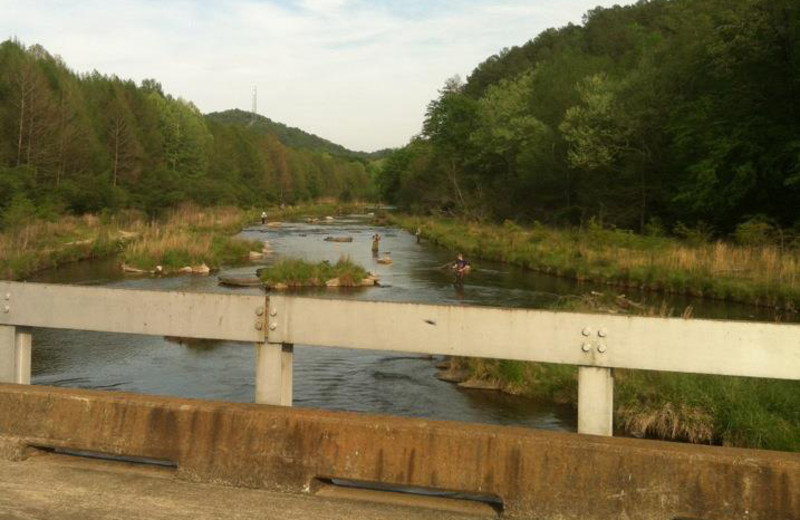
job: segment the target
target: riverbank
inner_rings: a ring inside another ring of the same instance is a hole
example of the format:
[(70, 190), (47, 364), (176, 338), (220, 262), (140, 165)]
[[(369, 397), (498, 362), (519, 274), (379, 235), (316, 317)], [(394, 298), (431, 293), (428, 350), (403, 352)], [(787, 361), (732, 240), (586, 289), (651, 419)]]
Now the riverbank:
[[(186, 205), (170, 212), (163, 220), (148, 222), (144, 214), (134, 211), (122, 211), (116, 214), (73, 216), (61, 216), (56, 220), (39, 219), (0, 233), (0, 279), (23, 280), (33, 273), (77, 261), (100, 258), (120, 254), (122, 262), (133, 270), (152, 272), (160, 265), (165, 272), (174, 272), (189, 266), (215, 268), (225, 265), (247, 261), (251, 251), (261, 252), (262, 244), (255, 241), (242, 241), (232, 237), (248, 224), (258, 222), (260, 211), (230, 207), (206, 208)], [(322, 202), (313, 204), (268, 209), (270, 222), (303, 216), (320, 217), (331, 215), (343, 215), (367, 211), (371, 206), (365, 203)]]
[[(616, 369), (615, 374), (615, 402), (614, 421), (617, 434), (675, 441), (786, 451), (800, 451), (800, 382)], [(470, 358), (452, 358), (441, 377), (469, 388), (492, 390), (570, 405), (577, 409), (577, 367), (564, 365)], [(643, 307), (618, 296), (596, 294), (563, 301), (563, 309), (572, 311), (643, 315), (662, 315), (664, 310)]]
[(247, 261), (250, 251), (261, 251), (262, 245), (259, 241), (243, 241), (231, 237), (254, 218), (253, 213), (236, 208), (200, 208), (193, 206), (185, 206), (169, 213), (164, 220), (147, 222), (143, 214), (131, 211), (121, 212), (115, 215), (62, 216), (56, 221), (37, 220), (0, 234), (0, 278), (11, 280), (22, 280), (36, 272), (77, 261), (106, 257), (119, 254), (121, 262), (133, 269), (145, 272), (154, 271), (159, 264), (165, 272), (175, 271), (186, 266), (206, 266), (213, 269), (225, 264)]
[(187, 268), (194, 268), (194, 272), (203, 272), (207, 269), (217, 269), (223, 265), (229, 265), (248, 261), (251, 252), (261, 253), (263, 245), (260, 241), (244, 240), (232, 237), (253, 219), (253, 213), (232, 207), (204, 208), (185, 206), (170, 213), (164, 221), (153, 223), (145, 227), (140, 238), (124, 249), (120, 255), (123, 263), (130, 268), (147, 272), (158, 271), (167, 274), (184, 271), (189, 272)]
[(342, 203), (333, 201), (282, 207), (271, 207), (265, 209), (268, 216), (268, 222), (275, 222), (284, 219), (293, 219), (301, 217), (318, 218), (323, 218), (327, 216), (340, 216), (352, 214), (366, 213), (373, 210), (376, 205), (363, 202), (358, 202)]
[(146, 222), (139, 212), (122, 212), (112, 216), (85, 215), (80, 217), (70, 216), (63, 216), (54, 221), (36, 220), (0, 233), (0, 278), (8, 280), (23, 280), (35, 272), (72, 262), (108, 256), (118, 253), (127, 244), (141, 235), (146, 227)]
[(461, 251), (472, 258), (498, 261), (562, 277), (620, 287), (632, 287), (643, 290), (684, 294), (776, 308), (794, 313), (800, 309), (800, 252), (791, 249), (783, 250), (775, 246), (739, 246), (720, 241), (692, 245), (674, 238), (638, 235), (623, 230), (607, 229), (591, 225), (584, 229), (558, 229), (540, 226), (524, 228), (510, 222), (503, 225), (476, 224), (455, 220), (389, 215), (390, 222), (413, 233), (419, 228), (423, 238), (449, 249)]

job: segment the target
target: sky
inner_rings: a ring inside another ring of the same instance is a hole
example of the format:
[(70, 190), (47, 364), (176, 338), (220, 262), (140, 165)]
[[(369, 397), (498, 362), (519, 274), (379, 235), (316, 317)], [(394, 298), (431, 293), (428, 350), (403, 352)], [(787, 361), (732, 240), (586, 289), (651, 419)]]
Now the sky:
[(0, 0), (0, 40), (15, 37), (25, 45), (40, 44), (59, 57), (75, 72), (97, 71), (136, 81), (152, 77), (161, 83), (167, 93), (192, 101), (204, 113), (235, 108), (251, 110), (254, 86), (258, 89), (257, 113), (291, 126), (295, 126), (355, 150), (372, 151), (383, 148), (401, 146), (420, 131), (426, 106), (435, 97), (447, 78), (459, 74), (464, 80), (479, 63), (506, 47), (524, 44), (546, 28), (580, 23), (584, 13), (598, 5), (609, 6), (615, 2), (600, 0), (364, 0)]

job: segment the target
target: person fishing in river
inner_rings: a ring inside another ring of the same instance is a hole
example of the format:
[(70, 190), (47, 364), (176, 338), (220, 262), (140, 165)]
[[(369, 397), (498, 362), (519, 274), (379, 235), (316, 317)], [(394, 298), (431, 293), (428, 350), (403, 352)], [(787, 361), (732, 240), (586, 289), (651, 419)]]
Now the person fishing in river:
[(465, 259), (462, 253), (458, 253), (455, 261), (452, 265), (452, 269), (454, 270), (457, 277), (462, 277), (466, 274), (471, 270), (471, 266), (469, 261)]
[(379, 234), (375, 233), (372, 237), (372, 251), (374, 256), (376, 256), (379, 250), (379, 243), (381, 239), (381, 237)]

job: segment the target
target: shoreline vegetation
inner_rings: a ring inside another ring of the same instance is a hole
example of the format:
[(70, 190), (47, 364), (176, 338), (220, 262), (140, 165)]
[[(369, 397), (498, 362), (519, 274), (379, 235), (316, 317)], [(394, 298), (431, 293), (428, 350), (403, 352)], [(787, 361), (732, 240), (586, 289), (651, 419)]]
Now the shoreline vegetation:
[(412, 232), (420, 228), (422, 238), (449, 249), (462, 252), (474, 258), (492, 260), (575, 280), (655, 292), (675, 293), (769, 307), (792, 313), (800, 311), (800, 251), (771, 245), (741, 246), (719, 241), (709, 242), (690, 236), (683, 240), (668, 237), (640, 235), (620, 229), (607, 229), (593, 223), (581, 229), (560, 229), (539, 225), (524, 228), (508, 220), (502, 225), (468, 223), (460, 220), (394, 215), (388, 215), (389, 222)]
[(110, 256), (118, 253), (130, 242), (137, 239), (144, 231), (147, 225), (139, 212), (127, 211), (112, 215), (62, 216), (52, 221), (39, 219), (23, 224), (16, 225), (0, 233), (0, 279), (11, 280), (22, 280), (36, 272), (77, 261)]
[[(672, 441), (785, 451), (800, 451), (800, 383), (793, 381), (617, 369), (614, 373), (615, 383), (614, 421), (616, 434)], [(576, 408), (578, 395), (577, 383), (578, 371), (576, 366), (528, 362), (455, 357), (440, 365), (439, 378), (466, 388), (501, 391), (508, 394), (549, 401)], [(664, 309), (640, 306), (617, 295), (594, 293), (578, 298), (565, 300), (560, 309), (581, 312), (598, 312), (658, 316), (668, 314)]]
[(207, 274), (212, 270), (218, 269), (223, 265), (227, 265), (246, 262), (250, 257), (250, 251), (262, 251), (263, 244), (259, 241), (245, 240), (233, 237), (250, 219), (250, 213), (234, 207), (200, 208), (192, 206), (185, 206), (170, 213), (164, 221), (147, 225), (138, 239), (130, 243), (121, 253), (122, 268), (127, 272), (153, 273), (166, 275), (179, 273)]
[(137, 274), (174, 274), (180, 272), (206, 273), (224, 264), (248, 261), (250, 251), (254, 248), (261, 250), (262, 243), (237, 239), (230, 236), (238, 231), (251, 218), (247, 211), (236, 208), (226, 207), (201, 209), (193, 205), (185, 205), (168, 213), (165, 218), (148, 222), (142, 212), (126, 211), (113, 215), (64, 216), (53, 222), (39, 219), (7, 230), (0, 234), (0, 278), (10, 280), (22, 280), (36, 272), (77, 261), (120, 255), (122, 271)]
[(301, 259), (293, 258), (284, 258), (277, 260), (273, 265), (259, 269), (259, 276), (267, 290), (282, 290), (313, 287), (343, 287), (352, 288), (373, 286), (377, 284), (377, 277), (347, 257), (343, 256), (334, 264), (325, 261), (314, 264)]
[[(268, 215), (268, 222), (275, 222), (284, 219), (291, 219), (303, 217), (312, 218), (323, 218), (327, 216), (342, 216), (350, 214), (356, 214), (371, 210), (376, 205), (359, 202), (351, 202), (343, 203), (330, 200), (307, 204), (302, 204), (283, 207), (272, 207), (264, 208)], [(259, 211), (253, 211), (253, 221), (257, 220)]]
[(225, 264), (246, 262), (254, 248), (261, 252), (261, 242), (241, 240), (230, 236), (238, 231), (250, 218), (244, 210), (228, 207), (202, 209), (192, 205), (185, 205), (168, 213), (164, 219), (148, 222), (144, 215), (135, 211), (120, 212), (116, 215), (84, 215), (80, 217), (64, 216), (53, 222), (38, 220), (7, 230), (0, 235), (0, 277), (7, 280), (23, 280), (34, 273), (77, 261), (119, 255), (122, 271), (135, 274), (170, 274), (190, 272), (204, 274)]
[[(254, 253), (263, 253), (262, 242), (237, 239), (232, 236), (248, 225), (257, 222), (261, 209), (245, 210), (233, 207), (213, 207), (201, 208), (189, 203), (169, 212), (161, 219), (149, 221), (144, 213), (133, 210), (77, 216), (61, 216), (57, 219), (35, 219), (6, 228), (0, 235), (0, 280), (23, 280), (37, 272), (77, 261), (106, 257), (119, 254), (123, 269), (130, 273), (155, 274), (159, 265), (159, 274), (171, 274), (190, 271), (203, 274), (224, 265), (247, 262)], [(321, 217), (354, 213), (371, 208), (367, 204), (327, 202), (284, 207), (266, 207), (270, 222), (282, 219), (303, 216)]]

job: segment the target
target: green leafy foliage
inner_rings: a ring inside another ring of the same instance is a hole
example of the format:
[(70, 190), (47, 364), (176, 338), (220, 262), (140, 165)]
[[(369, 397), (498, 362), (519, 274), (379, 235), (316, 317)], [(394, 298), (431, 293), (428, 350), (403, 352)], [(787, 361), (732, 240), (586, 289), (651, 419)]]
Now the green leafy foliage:
[(583, 224), (593, 217), (604, 225), (650, 232), (649, 222), (659, 221), (661, 229), (672, 230), (681, 221), (688, 230), (705, 221), (719, 235), (727, 235), (751, 215), (764, 215), (775, 229), (791, 228), (797, 221), (800, 204), (800, 106), (797, 102), (797, 86), (800, 82), (800, 4), (793, 0), (655, 0), (588, 11), (582, 25), (547, 30), (521, 46), (505, 49), (477, 66), (465, 83), (450, 79), (429, 106), (421, 135), (387, 160), (379, 183), (383, 196), (404, 209), (426, 213), (457, 214), (472, 219), (513, 219), (565, 225)]
[(207, 114), (208, 120), (225, 125), (246, 126), (256, 133), (264, 135), (270, 134), (276, 136), (282, 144), (288, 147), (324, 153), (347, 158), (378, 159), (390, 154), (390, 150), (381, 150), (371, 153), (353, 151), (316, 135), (309, 133), (297, 128), (288, 126), (257, 114), (236, 109)]
[(776, 230), (774, 225), (768, 218), (763, 215), (757, 215), (737, 225), (735, 230), (734, 237), (738, 244), (746, 246), (763, 246), (771, 244), (775, 242), (776, 234)]
[(51, 216), (66, 212), (77, 214), (127, 208), (143, 209), (150, 217), (158, 217), (185, 202), (213, 205), (263, 206), (278, 203), (292, 204), (322, 197), (363, 199), (374, 196), (368, 155), (351, 153), (343, 148), (318, 138), (313, 143), (326, 143), (330, 146), (307, 146), (310, 141), (299, 139), (280, 140), (285, 135), (312, 137), (302, 131), (277, 124), (253, 126), (238, 113), (227, 119), (219, 114), (204, 116), (191, 102), (165, 94), (159, 82), (149, 78), (140, 84), (95, 72), (85, 75), (74, 74), (61, 59), (37, 45), (27, 47), (13, 39), (0, 43), (0, 226), (9, 227), (31, 212), (22, 211), (24, 200), (32, 204), (39, 216)]

